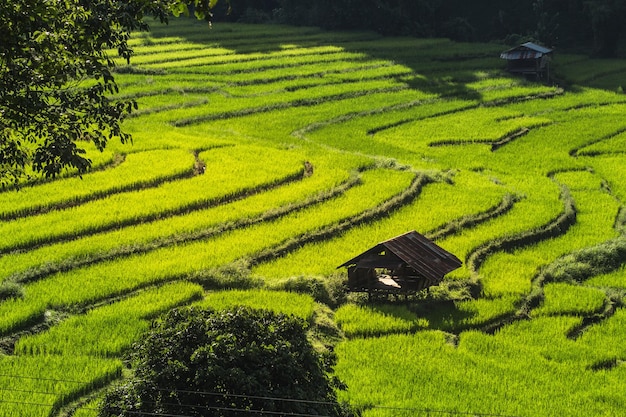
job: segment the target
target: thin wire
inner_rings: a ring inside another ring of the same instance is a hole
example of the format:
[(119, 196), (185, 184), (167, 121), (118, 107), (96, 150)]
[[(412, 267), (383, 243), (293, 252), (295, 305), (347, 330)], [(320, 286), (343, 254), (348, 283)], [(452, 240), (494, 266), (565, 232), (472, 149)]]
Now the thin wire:
[[(397, 410), (411, 412), (433, 413), (453, 415), (469, 415), (487, 417), (522, 417), (515, 415), (492, 413), (466, 412), (447, 410), (425, 409), (406, 407), (372, 406), (373, 409), (378, 409)], [(225, 407), (207, 406), (197, 406), (197, 408), (210, 409), (221, 411), (231, 411), (241, 413), (261, 413), (297, 417), (327, 417), (329, 416), (306, 414), (290, 413), (271, 411), (267, 411), (252, 409), (242, 409)], [(134, 411), (126, 410), (126, 414), (161, 417), (195, 417), (188, 415), (163, 413), (156, 413), (144, 411)], [(30, 405), (46, 407), (53, 407), (55, 404), (47, 404), (19, 401), (0, 400), (0, 403), (6, 403), (22, 405)], [(85, 409), (97, 411), (99, 409), (93, 408), (85, 408)]]
[[(486, 417), (522, 417), (517, 415), (502, 414), (496, 413), (467, 412), (447, 410), (442, 410), (422, 408), (408, 407), (379, 406), (373, 405), (371, 409), (396, 410), (411, 412), (419, 412), (443, 414), (454, 415), (468, 415)], [(287, 416), (308, 417), (324, 417), (319, 415), (304, 414), (270, 411), (266, 411), (254, 409), (241, 409), (225, 407), (202, 405), (190, 405), (182, 403), (165, 403), (161, 402), (160, 405), (171, 406), (176, 406), (184, 408), (189, 408), (212, 409), (223, 411), (228, 410), (233, 411), (255, 413), (275, 414)], [(285, 401), (331, 405), (335, 405), (334, 403), (328, 402), (301, 400), (278, 398), (255, 396), (249, 396), (237, 394), (228, 394), (212, 393), (197, 391), (175, 390), (171, 392), (181, 392), (195, 394), (204, 394), (227, 397), (249, 398)], [(145, 401), (144, 404), (158, 404), (153, 401)], [(140, 411), (134, 412), (128, 411), (128, 413), (141, 413)], [(165, 389), (157, 389), (162, 391)]]
[[(196, 394), (227, 397), (256, 399), (278, 401), (313, 404), (324, 405), (334, 405), (334, 403), (327, 401), (306, 400), (275, 397), (259, 396), (236, 394), (222, 393), (199, 391), (177, 390), (170, 390), (162, 388), (155, 388), (160, 391), (179, 393)], [(443, 413), (459, 415), (471, 415), (487, 417), (519, 417), (521, 416), (513, 415), (473, 412), (465, 412), (441, 410), (429, 409), (422, 409), (406, 407), (376, 406), (372, 406), (372, 408), (383, 409), (390, 409), (438, 413)]]
[[(144, 411), (126, 411), (130, 414), (145, 415), (157, 416), (162, 417), (193, 417), (195, 416), (179, 415), (175, 414), (155, 413), (148, 412)], [(56, 404), (47, 404), (30, 402), (22, 401), (16, 401), (6, 400), (0, 399), (0, 403), (14, 404), (21, 405), (27, 405), (45, 407), (52, 407)], [(98, 411), (98, 408), (90, 408), (88, 407), (84, 409)]]
[(29, 405), (47, 407), (52, 407), (55, 405), (53, 404), (48, 404), (29, 402), (8, 400), (0, 399), (0, 403), (6, 403), (24, 405)]
[(25, 379), (45, 381), (60, 382), (75, 383), (84, 384), (88, 384), (92, 382), (85, 381), (62, 379), (48, 378), (38, 377), (26, 376), (16, 375), (0, 374), (0, 377), (8, 378), (21, 379)]
[(376, 409), (381, 409), (396, 410), (407, 411), (416, 412), (414, 411), (422, 412), (443, 414), (458, 415), (468, 415), (486, 417), (522, 417), (518, 415), (514, 415), (495, 413), (467, 412), (446, 410), (430, 409), (422, 409), (407, 407), (378, 406), (374, 406), (370, 407)]
[(194, 416), (183, 415), (175, 414), (159, 413), (155, 413), (144, 411), (130, 411), (124, 410), (124, 412), (128, 414), (139, 415), (149, 416), (168, 417), (196, 417)]
[[(239, 413), (262, 414), (287, 416), (296, 417), (330, 417), (325, 415), (296, 413), (276, 411), (270, 411), (254, 409), (246, 409), (230, 407), (222, 407), (214, 406), (198, 405), (196, 406), (185, 406), (188, 407), (193, 407), (199, 409), (223, 411), (230, 411)], [(124, 410), (125, 414), (150, 416), (167, 417), (194, 417), (194, 416), (164, 413), (157, 413), (145, 411), (140, 411)], [(49, 404), (21, 401), (1, 400), (0, 398), (0, 403), (37, 406), (44, 407), (53, 407), (55, 404)], [(98, 409), (89, 408), (93, 411)]]
[(333, 405), (334, 403), (327, 401), (311, 400), (299, 399), (295, 399), (280, 397), (276, 397), (260, 396), (237, 394), (224, 393), (210, 392), (200, 391), (178, 390), (173, 390), (162, 388), (155, 388), (159, 391), (179, 393), (192, 394), (198, 394), (215, 396), (219, 396), (239, 398), (245, 398), (278, 401), (292, 402), (310, 404), (329, 405)]
[(211, 406), (207, 406), (206, 409), (213, 409), (221, 411), (227, 411), (248, 412), (265, 414), (278, 415), (300, 417), (328, 417), (330, 416), (315, 414), (310, 414), (278, 412), (279, 411), (268, 411), (252, 409), (238, 409), (232, 408)]
[(0, 387), (0, 391), (14, 392), (27, 393), (33, 394), (48, 395), (58, 395), (58, 393), (54, 392), (43, 391), (27, 390), (11, 388), (8, 388)]
[[(329, 402), (286, 398), (223, 393), (183, 390), (169, 390), (161, 388), (156, 388), (161, 391), (175, 392), (239, 398), (244, 398), (291, 402), (309, 404), (318, 404), (333, 405), (334, 403)], [(375, 406), (370, 407), (375, 409), (402, 410), (409, 412), (416, 412), (435, 413), (453, 415), (469, 415), (485, 417), (521, 417), (516, 415), (494, 413), (466, 412), (448, 410), (426, 409), (407, 407)], [(192, 407), (225, 411), (256, 413), (261, 413), (299, 417), (325, 417), (320, 415), (289, 413), (251, 409), (247, 410), (245, 409), (211, 406), (205, 406), (175, 404), (182, 407)], [(84, 381), (47, 378), (16, 375), (0, 374), (0, 377), (19, 379), (25, 379), (45, 381), (89, 384), (92, 382)], [(166, 417), (192, 417), (192, 416), (134, 411), (126, 411), (130, 414)], [(7, 403), (50, 407), (54, 404), (48, 404), (3, 400), (0, 399), (0, 403)], [(35, 394), (59, 395), (55, 393), (41, 392), (26, 390), (0, 388), (0, 391), (10, 391)]]
[[(326, 401), (320, 401), (299, 399), (283, 398), (279, 397), (257, 396), (237, 394), (221, 393), (204, 391), (174, 390), (156, 387), (156, 389), (160, 391), (193, 394), (200, 394), (216, 396), (227, 396), (237, 398), (247, 398), (268, 400), (277, 401), (295, 402), (299, 403), (331, 405), (333, 403)], [(0, 377), (19, 379), (25, 379), (56, 382), (63, 382), (85, 384), (89, 384), (92, 382), (84, 381), (60, 379), (37, 377), (14, 375), (0, 374)], [(37, 393), (34, 391), (22, 391), (24, 392)], [(11, 390), (9, 389), (0, 388), (0, 390)], [(50, 394), (55, 395), (52, 393), (45, 393)]]
[[(175, 405), (181, 407), (191, 407), (197, 409), (211, 410), (224, 411), (228, 411), (240, 413), (275, 415), (295, 417), (329, 417), (331, 416), (316, 414), (308, 414), (280, 411), (276, 411), (253, 409), (254, 408), (246, 409), (240, 408), (219, 406), (199, 405), (169, 404), (162, 404), (165, 405)], [(137, 415), (163, 416), (168, 417), (194, 417), (185, 415), (157, 413), (145, 411), (122, 410), (124, 413)], [(98, 409), (89, 408), (93, 411)], [(154, 402), (145, 402), (154, 404)]]
[[(232, 407), (216, 406), (196, 404), (175, 403), (171, 403), (150, 401), (143, 401), (144, 404), (148, 404), (168, 406), (174, 406), (184, 408), (225, 410), (238, 411), (242, 411), (242, 409)], [(276, 414), (281, 415), (289, 416), (306, 417), (326, 417), (326, 416), (315, 414), (305, 414), (290, 412), (282, 412), (278, 411), (262, 410), (254, 409), (250, 408), (244, 410), (254, 413)], [(239, 397), (247, 398), (251, 398), (251, 397), (240, 395)], [(265, 398), (263, 397), (256, 397), (259, 398)], [(225, 396), (230, 396), (226, 394)]]

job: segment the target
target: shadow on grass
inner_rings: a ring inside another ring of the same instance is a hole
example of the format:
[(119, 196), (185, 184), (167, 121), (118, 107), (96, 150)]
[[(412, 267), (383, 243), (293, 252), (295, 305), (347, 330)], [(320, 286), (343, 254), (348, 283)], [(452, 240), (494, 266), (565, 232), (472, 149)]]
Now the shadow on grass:
[[(454, 301), (435, 301), (417, 300), (405, 301), (400, 298), (392, 299), (383, 299), (362, 303), (369, 310), (373, 313), (407, 322), (414, 322), (415, 326), (411, 330), (415, 331), (428, 329), (433, 330), (440, 330), (445, 332), (456, 333), (470, 328), (469, 324), (476, 318), (477, 313), (465, 310), (461, 310)], [(393, 329), (390, 333), (396, 333)]]
[[(212, 29), (207, 24), (192, 17), (182, 17), (170, 20), (169, 26), (161, 25), (156, 22), (151, 24), (152, 32), (139, 34), (148, 46), (153, 39), (175, 36), (194, 42), (209, 44), (229, 49), (239, 54), (260, 53), (270, 53), (284, 50), (286, 45), (305, 47), (331, 45), (343, 48), (347, 52), (363, 53), (374, 59), (388, 60), (412, 69), (417, 74), (423, 75), (424, 79), (406, 81), (411, 88), (447, 97), (471, 100), (481, 100), (480, 92), (468, 87), (468, 83), (479, 80), (481, 73), (504, 72), (505, 65), (499, 58), (499, 53), (509, 47), (492, 43), (476, 43), (460, 44), (443, 39), (385, 38), (375, 32), (339, 31), (328, 32), (318, 28), (275, 25), (246, 25), (241, 27), (252, 28), (253, 35), (246, 30), (238, 30), (232, 23), (214, 22)], [(559, 55), (555, 54), (553, 66), (555, 77), (550, 81), (570, 89), (577, 85), (615, 91), (626, 88), (626, 60), (624, 60), (624, 69), (619, 71), (603, 69), (602, 60), (598, 60), (597, 71), (599, 75), (572, 82), (569, 75), (577, 73), (577, 66), (588, 66), (590, 58), (581, 52), (581, 59), (573, 62), (559, 63)], [(203, 26), (207, 28), (204, 34), (197, 29)], [(373, 43), (380, 40), (386, 41)]]
[[(385, 38), (373, 32), (327, 32), (320, 29), (273, 25), (242, 25), (243, 30), (238, 30), (232, 24), (215, 22), (212, 29), (207, 28), (205, 33), (200, 29), (206, 23), (190, 18), (171, 19), (169, 26), (153, 24), (151, 32), (137, 35), (143, 40), (141, 45), (150, 45), (160, 38), (177, 37), (188, 41), (232, 50), (235, 54), (270, 53), (283, 51), (289, 47), (335, 46), (346, 52), (364, 55), (363, 60), (380, 60), (387, 61), (410, 68), (415, 74), (398, 78), (410, 88), (446, 98), (480, 101), (482, 97), (480, 92), (467, 85), (479, 80), (487, 73), (501, 72), (503, 66), (493, 58), (498, 56), (498, 47), (486, 44), (482, 50), (480, 46), (475, 46), (465, 51), (456, 44), (445, 39), (433, 40), (410, 38)], [(394, 43), (393, 39), (397, 39), (398, 43)]]
[(441, 302), (431, 303), (413, 306), (412, 309), (418, 317), (428, 320), (430, 329), (454, 333), (457, 333), (470, 327), (468, 324), (476, 317), (477, 313), (459, 309), (455, 302), (451, 301), (445, 301)]

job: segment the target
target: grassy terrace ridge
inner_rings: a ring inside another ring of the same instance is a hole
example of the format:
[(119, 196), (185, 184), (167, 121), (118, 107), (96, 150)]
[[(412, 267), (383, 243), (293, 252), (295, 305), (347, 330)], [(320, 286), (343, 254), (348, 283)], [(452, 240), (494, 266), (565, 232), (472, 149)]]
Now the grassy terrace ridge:
[(23, 188), (18, 192), (0, 194), (0, 219), (7, 220), (25, 216), (77, 205), (87, 201), (105, 197), (112, 194), (137, 189), (154, 187), (164, 182), (179, 179), (186, 176), (192, 176), (196, 162), (192, 153), (184, 150), (158, 150), (125, 155), (120, 155), (119, 160), (116, 164), (108, 169), (94, 172), (81, 178), (77, 177), (67, 180), (62, 183), (52, 182)]
[[(25, 184), (21, 190), (0, 191), (0, 416), (95, 417), (102, 389), (124, 376), (124, 355), (160, 313), (183, 304), (217, 308), (240, 304), (294, 314), (306, 320), (316, 347), (338, 353), (337, 374), (348, 388), (338, 394), (368, 417), (482, 415), (526, 417), (623, 415), (626, 405), (626, 168), (626, 61), (555, 54), (550, 83), (511, 77), (498, 57), (506, 45), (454, 43), (446, 39), (387, 38), (368, 32), (331, 32), (309, 27), (215, 23), (212, 29), (193, 19), (173, 19), (169, 26), (152, 25), (152, 33), (135, 34), (130, 41), (136, 54), (129, 64), (118, 61), (119, 98), (136, 98), (140, 109), (123, 124), (133, 136), (132, 146), (111, 142), (104, 153), (86, 149), (96, 168), (79, 179), (70, 170), (57, 179)], [(379, 242), (413, 229), (431, 238), (464, 261), (440, 286), (406, 299), (372, 299), (343, 291), (346, 272), (335, 267)]]

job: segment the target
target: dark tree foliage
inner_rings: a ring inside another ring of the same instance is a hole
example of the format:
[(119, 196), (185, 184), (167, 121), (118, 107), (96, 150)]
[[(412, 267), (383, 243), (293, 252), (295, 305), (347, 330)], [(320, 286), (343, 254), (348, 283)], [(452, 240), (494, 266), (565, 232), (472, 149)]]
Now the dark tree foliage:
[(305, 25), (312, 25), (330, 29), (364, 29), (373, 30), (386, 35), (402, 35), (430, 36), (434, 35), (434, 16), (439, 6), (439, 1), (431, 0), (316, 0), (305, 2), (298, 0), (281, 0), (281, 13), (286, 23)]
[(555, 11), (550, 11), (547, 6), (545, 0), (536, 0), (533, 4), (533, 9), (536, 22), (536, 28), (533, 34), (534, 38), (539, 40), (546, 45), (556, 45), (558, 38), (557, 34), (559, 29), (559, 13)]
[(193, 308), (176, 309), (167, 314), (136, 346), (132, 355), (134, 377), (108, 393), (105, 398), (99, 417), (146, 415), (229, 416), (253, 414), (261, 416), (294, 414), (336, 416), (347, 415), (338, 402), (334, 389), (338, 382), (330, 376), (332, 360), (317, 353), (307, 339), (304, 322), (294, 317), (241, 307), (237, 309), (216, 311)]
[(304, 2), (297, 0), (278, 0), (280, 4), (280, 14), (284, 23), (319, 26), (331, 29), (368, 29), (387, 35), (399, 35), (447, 37), (457, 40), (499, 41), (529, 39), (554, 47), (580, 48), (594, 45), (595, 54), (599, 56), (613, 56), (617, 51), (618, 42), (624, 34), (626, 17), (626, 0), (472, 0), (311, 0)]
[[(212, 10), (216, 21), (225, 21), (251, 23), (263, 23), (274, 20), (275, 16), (280, 11), (280, 0), (235, 0), (231, 3), (225, 2), (218, 3), (214, 9)], [(252, 16), (259, 16), (258, 20), (252, 19)]]
[(622, 0), (595, 0), (586, 2), (587, 9), (590, 17), (594, 40), (594, 53), (596, 56), (606, 58), (615, 56), (617, 49), (620, 36), (624, 30), (624, 25), (626, 18), (626, 1)]
[(122, 131), (120, 121), (137, 106), (133, 101), (111, 100), (109, 95), (118, 91), (113, 74), (114, 64), (107, 51), (114, 50), (123, 58), (130, 59), (132, 51), (127, 42), (131, 31), (149, 29), (144, 17), (149, 15), (161, 22), (166, 22), (168, 15), (187, 12), (187, 4), (193, 4), (199, 17), (210, 18), (210, 10), (217, 0), (12, 0), (0, 2), (0, 186), (19, 182), (31, 169), (51, 178), (67, 167), (76, 168), (80, 174), (91, 166), (80, 144), (81, 141), (92, 142), (101, 151), (109, 139), (118, 138), (123, 142), (130, 141), (130, 136)]

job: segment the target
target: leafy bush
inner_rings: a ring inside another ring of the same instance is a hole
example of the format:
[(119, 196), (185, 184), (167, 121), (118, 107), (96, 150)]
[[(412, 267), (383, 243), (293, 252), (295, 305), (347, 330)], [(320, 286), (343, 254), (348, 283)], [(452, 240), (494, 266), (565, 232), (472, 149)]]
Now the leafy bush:
[(193, 308), (173, 310), (138, 343), (132, 357), (135, 376), (107, 394), (99, 416), (125, 416), (154, 413), (161, 415), (222, 416), (239, 415), (243, 412), (254, 412), (261, 416), (283, 414), (343, 416), (349, 413), (338, 402), (334, 389), (340, 382), (329, 374), (335, 359), (323, 356), (314, 350), (306, 336), (305, 325), (301, 319), (264, 310), (242, 308), (217, 311)]

